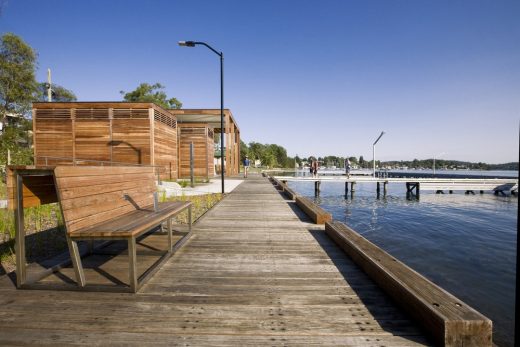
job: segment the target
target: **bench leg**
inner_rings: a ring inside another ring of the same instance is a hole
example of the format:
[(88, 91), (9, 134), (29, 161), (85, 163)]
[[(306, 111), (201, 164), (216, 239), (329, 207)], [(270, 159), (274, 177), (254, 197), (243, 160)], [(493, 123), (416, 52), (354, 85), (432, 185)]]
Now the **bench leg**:
[(17, 287), (20, 288), (24, 284), (26, 280), (26, 259), (25, 236), (24, 219), (23, 196), (23, 185), (22, 176), (16, 173), (16, 199), (15, 222), (15, 241), (16, 271)]
[(70, 255), (71, 257), (78, 286), (83, 287), (85, 286), (85, 278), (81, 260), (80, 256), (77, 242), (73, 240), (67, 235), (66, 237)]
[(138, 281), (137, 277), (136, 254), (136, 241), (135, 237), (131, 237), (133, 238), (128, 239), (128, 245), (129, 267), (129, 283), (131, 288), (134, 293), (137, 292), (137, 287)]
[(173, 239), (172, 235), (173, 231), (172, 224), (172, 218), (168, 218), (167, 222), (168, 236), (168, 252), (171, 252), (173, 247)]
[(189, 232), (193, 231), (192, 230), (192, 208), (191, 204), (188, 208), (188, 216), (189, 228)]

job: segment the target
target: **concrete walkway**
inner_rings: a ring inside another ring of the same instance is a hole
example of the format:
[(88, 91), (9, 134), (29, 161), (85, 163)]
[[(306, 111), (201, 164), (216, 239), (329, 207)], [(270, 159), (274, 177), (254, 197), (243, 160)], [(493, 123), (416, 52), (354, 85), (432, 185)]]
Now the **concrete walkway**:
[[(167, 197), (176, 196), (180, 196), (185, 195), (185, 196), (209, 194), (218, 193), (222, 193), (221, 178), (210, 179), (209, 183), (196, 184), (193, 188), (189, 186), (182, 188), (178, 183), (174, 182), (162, 182), (158, 187), (159, 191), (164, 191)], [(225, 193), (229, 193), (233, 191), (236, 187), (242, 183), (242, 179), (232, 178), (225, 178), (224, 185)]]

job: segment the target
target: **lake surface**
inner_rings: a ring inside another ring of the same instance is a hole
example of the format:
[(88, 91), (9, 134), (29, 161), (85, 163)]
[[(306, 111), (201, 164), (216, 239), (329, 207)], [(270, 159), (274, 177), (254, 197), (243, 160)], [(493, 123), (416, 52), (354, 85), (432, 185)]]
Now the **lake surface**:
[(495, 196), (491, 193), (470, 195), (459, 192), (452, 194), (435, 194), (431, 192), (421, 192), (420, 200), (407, 200), (405, 184), (389, 184), (387, 197), (376, 198), (375, 184), (358, 183), (353, 197), (345, 194), (343, 182), (322, 182), (320, 197), (314, 197), (314, 182), (288, 182), (289, 186), (301, 194), (314, 199), (321, 206), (332, 214), (334, 219), (345, 223), (365, 237), (448, 291), (493, 320), (494, 328), (494, 342), (499, 346), (513, 346), (514, 332), (516, 232), (518, 198)]

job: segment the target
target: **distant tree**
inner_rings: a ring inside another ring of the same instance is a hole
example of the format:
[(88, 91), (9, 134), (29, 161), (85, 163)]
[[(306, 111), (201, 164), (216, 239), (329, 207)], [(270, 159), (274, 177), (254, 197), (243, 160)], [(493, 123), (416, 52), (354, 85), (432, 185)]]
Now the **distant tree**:
[(270, 168), (276, 167), (279, 166), (278, 162), (277, 162), (275, 150), (273, 147), (267, 146), (266, 150), (265, 150), (261, 159), (262, 164)]
[(248, 151), (249, 152), (247, 144), (240, 140), (240, 163), (243, 163), (245, 159), (246, 156), (250, 156), (249, 155)]
[[(274, 154), (276, 162), (272, 165), (274, 166), (280, 166), (287, 167), (288, 163), (287, 162), (288, 158), (286, 149), (284, 147), (274, 144), (268, 144), (270, 145), (266, 145), (270, 151)], [(291, 165), (294, 166), (294, 163)]]
[(365, 161), (363, 157), (364, 156), (360, 156), (359, 158), (359, 162), (358, 160), (359, 165), (363, 168), (365, 167)]
[(33, 163), (33, 151), (31, 147), (31, 143), (30, 131), (32, 128), (32, 122), (26, 118), (20, 117), (16, 125), (17, 126), (10, 126), (3, 128), (0, 134), (0, 165), (6, 165), (8, 158), (8, 151), (10, 154), (12, 165), (29, 165)]
[[(52, 90), (52, 102), (64, 102), (77, 101), (76, 95), (71, 91), (57, 84), (52, 84), (51, 88)], [(47, 87), (47, 83), (43, 82), (38, 84), (37, 100), (43, 102), (48, 101)]]
[(134, 91), (128, 92), (121, 91), (124, 100), (130, 102), (147, 102), (154, 103), (164, 108), (169, 109), (179, 109), (182, 107), (182, 103), (174, 97), (168, 98), (166, 94), (163, 90), (165, 87), (159, 83), (151, 85), (147, 83), (141, 83)]
[(26, 114), (30, 108), (31, 102), (35, 99), (35, 95), (37, 91), (37, 84), (35, 77), (36, 59), (37, 55), (34, 50), (15, 34), (7, 33), (0, 37), (0, 121), (4, 125), (7, 115), (12, 114), (18, 116), (22, 116)]
[(255, 142), (251, 142), (249, 143), (248, 154), (249, 156), (251, 161), (258, 160), (262, 160), (263, 154), (265, 150), (264, 146), (262, 144)]

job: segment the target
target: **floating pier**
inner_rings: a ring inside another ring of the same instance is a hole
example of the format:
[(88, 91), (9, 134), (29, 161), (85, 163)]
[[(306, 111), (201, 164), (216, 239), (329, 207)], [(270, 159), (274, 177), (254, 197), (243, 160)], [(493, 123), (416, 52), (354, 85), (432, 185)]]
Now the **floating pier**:
[(487, 191), (493, 192), (496, 195), (506, 195), (507, 193), (516, 194), (518, 187), (518, 180), (509, 178), (505, 179), (489, 178), (481, 178), (477, 179), (471, 178), (377, 178), (363, 176), (350, 178), (334, 176), (308, 177), (274, 176), (275, 179), (284, 182), (294, 181), (301, 182), (314, 182), (315, 194), (319, 196), (322, 182), (345, 182), (345, 194), (352, 193), (355, 191), (355, 185), (358, 183), (375, 183), (376, 193), (379, 197), (382, 185), (383, 195), (387, 195), (387, 188), (388, 184), (400, 184), (406, 186), (406, 194), (418, 197), (421, 191), (434, 191), (439, 194), (446, 192), (451, 194), (455, 191), (463, 191), (467, 194), (483, 193)]

